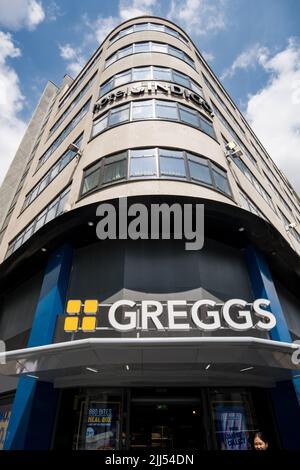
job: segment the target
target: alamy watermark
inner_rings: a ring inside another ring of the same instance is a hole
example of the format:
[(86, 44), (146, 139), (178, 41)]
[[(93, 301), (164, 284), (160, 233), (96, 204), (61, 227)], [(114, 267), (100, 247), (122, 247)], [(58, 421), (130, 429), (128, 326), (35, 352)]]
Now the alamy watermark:
[(185, 249), (189, 251), (202, 249), (204, 245), (204, 204), (184, 204), (174, 203), (170, 205), (166, 203), (145, 205), (141, 203), (133, 203), (128, 205), (126, 197), (119, 199), (118, 210), (112, 203), (102, 203), (97, 208), (96, 215), (101, 218), (96, 227), (96, 232), (97, 236), (100, 240), (113, 239), (129, 239), (136, 240), (140, 239), (145, 240), (157, 240), (159, 239), (168, 240), (172, 238), (175, 240), (185, 240)]

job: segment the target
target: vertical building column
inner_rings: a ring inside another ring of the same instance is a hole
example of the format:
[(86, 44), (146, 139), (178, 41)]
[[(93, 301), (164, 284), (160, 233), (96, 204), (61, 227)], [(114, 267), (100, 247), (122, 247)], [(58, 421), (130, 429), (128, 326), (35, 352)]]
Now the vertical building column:
[[(10, 450), (33, 449), (48, 449), (50, 445), (57, 403), (58, 393), (50, 383), (42, 382), (33, 377), (21, 376), (15, 397), (11, 416), (5, 440), (4, 449)], [(72, 248), (68, 245), (64, 245), (49, 256), (48, 262), (45, 270), (44, 277), (27, 347), (34, 347), (52, 343), (57, 316), (63, 313), (70, 273), (72, 258)]]
[[(250, 278), (252, 285), (253, 292), (256, 298), (267, 298), (271, 303), (271, 310), (276, 318), (276, 325), (270, 332), (271, 339), (284, 342), (292, 342), (290, 334), (285, 318), (268, 265), (262, 253), (251, 245), (247, 247), (246, 256)], [(279, 382), (272, 391), (273, 408), (277, 420), (282, 443), (285, 449), (300, 449), (300, 437), (299, 433), (300, 413), (300, 391), (298, 379)]]

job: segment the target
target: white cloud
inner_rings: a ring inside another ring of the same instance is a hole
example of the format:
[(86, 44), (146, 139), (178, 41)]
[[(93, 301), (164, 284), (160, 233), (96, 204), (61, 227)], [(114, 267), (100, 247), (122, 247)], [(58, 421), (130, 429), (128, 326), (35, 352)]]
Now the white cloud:
[(69, 44), (59, 46), (61, 57), (67, 61), (67, 69), (71, 74), (73, 76), (77, 75), (86, 61), (87, 54), (84, 51), (89, 48), (92, 43), (94, 48), (96, 42), (97, 47), (115, 27), (122, 22), (134, 17), (146, 14), (153, 15), (153, 10), (158, 0), (120, 0), (118, 7), (118, 15), (105, 17), (100, 15), (95, 19), (90, 19), (88, 15), (84, 14), (82, 18), (84, 25), (84, 30), (89, 29), (82, 39), (82, 45), (79, 47), (74, 47)]
[(187, 32), (198, 36), (215, 33), (226, 28), (226, 24), (225, 16), (226, 12), (226, 6), (227, 0), (172, 0), (170, 10), (167, 17), (181, 25)]
[(156, 5), (157, 1), (155, 0), (120, 0), (119, 5), (119, 16), (121, 21), (125, 21), (135, 17), (141, 16), (146, 14), (150, 15), (153, 13), (153, 9)]
[(60, 55), (63, 59), (67, 61), (67, 69), (70, 74), (74, 77), (79, 73), (86, 61), (81, 51), (81, 48), (76, 48), (72, 47), (69, 43), (64, 45), (59, 45)]
[(215, 58), (215, 56), (210, 52), (208, 52), (202, 51), (202, 55), (207, 62), (213, 62)]
[(267, 48), (262, 46), (258, 44), (254, 44), (254, 45), (250, 47), (246, 50), (241, 53), (234, 61), (231, 66), (224, 71), (221, 76), (221, 81), (228, 77), (232, 78), (236, 71), (240, 69), (246, 70), (247, 69), (256, 67), (258, 64), (264, 66), (268, 59), (270, 52)]
[(4, 27), (9, 29), (16, 30), (20, 29), (24, 27), (30, 30), (34, 30), (38, 24), (44, 21), (45, 17), (45, 13), (41, 3), (36, 0), (0, 0), (0, 24)]
[(1, 144), (0, 149), (0, 183), (1, 183), (15, 154), (26, 127), (26, 123), (18, 117), (18, 113), (22, 110), (23, 106), (24, 98), (21, 92), (18, 76), (11, 66), (7, 65), (7, 58), (16, 58), (21, 55), (21, 51), (14, 46), (11, 35), (0, 31), (0, 140)]
[(249, 97), (246, 114), (254, 130), (270, 154), (277, 164), (287, 176), (298, 192), (300, 192), (300, 46), (298, 41), (292, 38), (285, 49), (272, 55), (260, 62), (264, 69), (269, 75), (269, 79), (266, 86), (253, 95)]

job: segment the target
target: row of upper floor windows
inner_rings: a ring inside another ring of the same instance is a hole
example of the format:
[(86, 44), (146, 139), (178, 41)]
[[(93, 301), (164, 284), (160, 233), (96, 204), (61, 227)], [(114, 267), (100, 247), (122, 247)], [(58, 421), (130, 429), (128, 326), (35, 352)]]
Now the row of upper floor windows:
[[(78, 152), (71, 149), (67, 149), (49, 170), (45, 174), (39, 181), (30, 191), (26, 196), (23, 204), (22, 211), (26, 209), (48, 186), (60, 173), (78, 154)], [(79, 148), (81, 144), (83, 136), (83, 133), (72, 143)]]
[(100, 97), (109, 92), (113, 89), (120, 86), (131, 82), (147, 80), (158, 80), (172, 82), (190, 89), (199, 95), (203, 96), (202, 88), (188, 76), (186, 74), (170, 68), (158, 66), (143, 66), (129, 69), (116, 74), (100, 86), (100, 91), (99, 95)]
[(47, 205), (41, 213), (33, 219), (31, 223), (24, 229), (19, 233), (19, 235), (10, 242), (7, 252), (5, 257), (8, 257), (22, 245), (35, 233), (43, 226), (61, 214), (62, 214), (65, 208), (70, 190), (70, 186), (61, 192), (51, 203)]
[(87, 113), (89, 109), (91, 101), (90, 97), (83, 106), (54, 141), (52, 143), (40, 158), (38, 163), (37, 170), (49, 159), (52, 154), (60, 145), (71, 132), (83, 118)]
[(83, 180), (81, 188), (81, 196), (85, 196), (90, 193), (104, 188), (109, 185), (129, 180), (162, 178), (163, 179), (173, 179), (192, 182), (211, 187), (231, 197), (232, 194), (228, 180), (226, 171), (202, 156), (184, 150), (153, 147), (155, 148), (143, 148), (127, 150), (102, 158), (98, 161), (84, 170)]
[(186, 44), (190, 43), (187, 38), (176, 30), (175, 29), (160, 23), (150, 22), (146, 22), (144, 23), (139, 23), (126, 27), (122, 29), (110, 38), (110, 42), (113, 43), (119, 39), (129, 34), (137, 32), (151, 31), (155, 31), (165, 33), (171, 35), (176, 38), (181, 40)]
[(174, 101), (154, 99), (149, 99), (145, 100), (138, 100), (129, 102), (123, 105), (116, 106), (107, 111), (94, 121), (92, 132), (92, 138), (107, 129), (126, 122), (142, 120), (155, 119), (175, 121), (194, 127), (202, 131), (215, 138), (212, 122), (202, 116), (200, 112), (190, 107)]
[(184, 52), (176, 47), (170, 45), (165, 43), (150, 41), (144, 42), (139, 42), (128, 45), (116, 51), (110, 56), (106, 59), (105, 63), (105, 67), (107, 67), (115, 62), (120, 59), (130, 55), (141, 53), (159, 53), (168, 54), (182, 60), (187, 63), (192, 67), (195, 68), (195, 64), (193, 59), (188, 55)]

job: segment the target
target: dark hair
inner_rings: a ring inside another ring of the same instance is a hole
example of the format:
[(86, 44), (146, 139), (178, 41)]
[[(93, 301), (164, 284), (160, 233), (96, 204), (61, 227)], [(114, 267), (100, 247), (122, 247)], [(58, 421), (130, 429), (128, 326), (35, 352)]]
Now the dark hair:
[(267, 445), (268, 441), (268, 440), (265, 433), (261, 431), (257, 431), (259, 432), (255, 432), (253, 439), (254, 442), (255, 438), (258, 438), (265, 442)]

